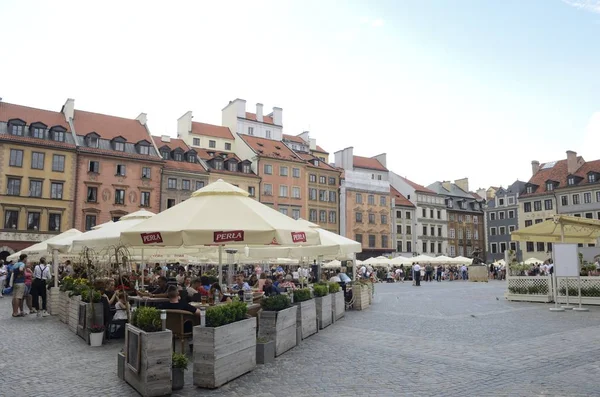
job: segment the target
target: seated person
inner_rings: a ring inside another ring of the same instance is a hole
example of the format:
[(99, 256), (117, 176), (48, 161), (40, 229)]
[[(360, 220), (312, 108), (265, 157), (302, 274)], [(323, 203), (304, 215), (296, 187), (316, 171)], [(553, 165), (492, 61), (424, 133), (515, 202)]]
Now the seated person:
[(232, 290), (236, 292), (251, 290), (250, 286), (244, 281), (244, 277), (241, 273), (236, 276), (236, 283), (232, 286)]
[(258, 278), (256, 274), (252, 274), (250, 278), (248, 284), (253, 288), (257, 288), (258, 286)]
[(266, 279), (263, 289), (265, 296), (271, 296), (278, 295), (280, 294), (280, 290), (274, 285), (272, 280), (270, 279)]
[(158, 285), (151, 293), (143, 293), (137, 292), (142, 296), (148, 296), (152, 298), (156, 297), (157, 298), (163, 298), (168, 297), (167, 292), (168, 285), (167, 284), (167, 278), (162, 276), (160, 277), (159, 277), (157, 281)]
[[(211, 286), (209, 278), (205, 276), (201, 276), (200, 278), (201, 288), (204, 289), (204, 292), (208, 293), (211, 287)], [(202, 293), (203, 291), (199, 288), (198, 287), (198, 292)]]
[[(167, 291), (167, 295), (169, 299), (169, 302), (160, 303), (158, 306), (159, 309), (172, 310), (181, 310), (186, 311), (196, 316), (200, 317), (201, 315), (200, 309), (196, 308), (188, 303), (181, 302), (179, 298), (179, 292), (177, 286), (169, 286)], [(184, 332), (192, 332), (193, 324), (189, 321), (184, 323)]]
[(277, 285), (277, 287), (279, 290), (288, 289), (295, 289), (296, 286), (295, 285), (292, 278), (292, 275), (289, 274), (285, 276), (285, 281), (281, 282)]
[(225, 296), (222, 291), (221, 287), (218, 283), (213, 283), (209, 292), (209, 296), (214, 299), (215, 293), (217, 290), (219, 295), (218, 302), (230, 302), (231, 300), (230, 298)]
[(283, 283), (283, 276), (282, 274), (278, 274), (276, 277), (276, 281), (273, 284), (276, 286), (274, 287), (280, 288), (280, 284)]

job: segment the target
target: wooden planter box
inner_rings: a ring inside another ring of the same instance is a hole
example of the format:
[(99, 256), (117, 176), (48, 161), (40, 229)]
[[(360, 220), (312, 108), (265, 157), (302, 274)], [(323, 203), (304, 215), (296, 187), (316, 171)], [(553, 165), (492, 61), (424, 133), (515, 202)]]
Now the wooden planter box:
[(59, 317), (60, 321), (66, 324), (67, 324), (67, 321), (68, 317), (67, 317), (69, 302), (68, 304), (69, 300), (67, 293), (68, 292), (60, 291), (59, 294), (59, 306), (60, 308), (59, 313)]
[(273, 311), (261, 311), (259, 315), (259, 328), (258, 337), (266, 339), (275, 342), (275, 355), (279, 356), (297, 345), (296, 327), (297, 319), (297, 306), (294, 306), (277, 312)]
[(77, 330), (77, 335), (84, 339), (88, 344), (90, 343), (89, 336), (90, 333), (88, 328), (92, 325), (104, 325), (104, 309), (102, 303), (94, 303), (93, 306), (94, 310), (92, 311), (90, 303), (85, 303), (81, 301), (79, 304), (79, 308)]
[(81, 296), (75, 296), (69, 298), (68, 321), (68, 326), (71, 331), (76, 334), (78, 329), (79, 319), (79, 304), (81, 301)]
[(553, 299), (550, 295), (534, 294), (515, 294), (507, 293), (506, 296), (507, 300), (512, 301), (535, 302), (549, 303), (553, 301)]
[(297, 317), (296, 326), (301, 329), (301, 340), (305, 339), (314, 334), (317, 333), (317, 322), (316, 303), (314, 299), (311, 299), (306, 301), (294, 304), (297, 308)]
[(256, 333), (257, 321), (255, 317), (218, 327), (207, 327), (197, 326), (193, 328), (193, 381), (195, 386), (206, 388), (217, 388), (242, 375), (253, 370), (256, 366)]
[(125, 369), (124, 373), (125, 381), (135, 389), (144, 397), (150, 397), (170, 395), (172, 391), (172, 333), (170, 330), (148, 333), (127, 323), (126, 328), (125, 353)]
[(332, 311), (333, 321), (336, 321), (344, 317), (345, 313), (345, 300), (343, 291), (336, 292), (338, 293), (331, 294), (332, 298)]
[(332, 324), (332, 295), (327, 295), (323, 297), (315, 297), (317, 317), (319, 326), (319, 329), (323, 329), (328, 326)]
[(257, 342), (256, 347), (256, 358), (257, 364), (267, 364), (275, 361), (275, 341), (270, 341), (263, 343)]
[(51, 315), (58, 316), (60, 315), (61, 308), (60, 295), (59, 297), (60, 292), (58, 287), (51, 287), (48, 291), (47, 302), (48, 310)]
[(352, 307), (356, 310), (363, 310), (368, 308), (370, 299), (370, 293), (369, 289), (367, 285), (363, 285), (359, 283), (354, 284), (352, 290), (354, 303)]

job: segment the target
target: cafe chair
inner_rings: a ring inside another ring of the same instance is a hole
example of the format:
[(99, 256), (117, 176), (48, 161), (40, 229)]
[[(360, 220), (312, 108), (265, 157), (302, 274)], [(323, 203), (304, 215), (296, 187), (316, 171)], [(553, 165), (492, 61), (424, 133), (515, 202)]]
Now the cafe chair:
[(175, 351), (175, 340), (178, 339), (181, 341), (181, 353), (185, 355), (185, 340), (188, 338), (192, 338), (194, 326), (200, 325), (200, 318), (197, 316), (187, 311), (181, 310), (170, 309), (166, 311), (167, 315), (166, 324), (167, 329), (171, 330), (173, 337), (173, 348)]

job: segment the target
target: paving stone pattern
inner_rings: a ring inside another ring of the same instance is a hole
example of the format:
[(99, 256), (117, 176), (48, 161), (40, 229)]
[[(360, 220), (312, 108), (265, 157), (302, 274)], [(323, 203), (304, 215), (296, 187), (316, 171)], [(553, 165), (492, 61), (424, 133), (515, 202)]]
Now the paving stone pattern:
[[(313, 336), (277, 359), (275, 363), (261, 366), (254, 371), (214, 391), (193, 388), (190, 369), (186, 374), (186, 387), (172, 396), (218, 395), (223, 396), (382, 396), (599, 396), (600, 386), (596, 378), (600, 368), (600, 308), (592, 308), (589, 313), (550, 313), (546, 304), (506, 302), (503, 297), (505, 282), (471, 283), (455, 282), (425, 283), (419, 288), (406, 284), (377, 284), (374, 305), (364, 311), (347, 313), (344, 319)], [(0, 396), (138, 396), (136, 392), (116, 376), (116, 356), (124, 341), (111, 342), (100, 348), (90, 348), (55, 317), (39, 318), (32, 316), (13, 319), (10, 315), (9, 298), (0, 299)]]

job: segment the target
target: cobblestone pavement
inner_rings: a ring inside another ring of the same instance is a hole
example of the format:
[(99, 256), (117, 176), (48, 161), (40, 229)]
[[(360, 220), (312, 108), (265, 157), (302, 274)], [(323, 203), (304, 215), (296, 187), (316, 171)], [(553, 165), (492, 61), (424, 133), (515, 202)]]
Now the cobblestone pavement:
[[(172, 396), (212, 395), (227, 396), (403, 396), (600, 396), (600, 386), (596, 378), (600, 367), (600, 308), (592, 308), (589, 313), (551, 313), (545, 304), (507, 302), (503, 297), (505, 286), (504, 282), (478, 283), (448, 282), (441, 283), (431, 282), (417, 288), (408, 284), (377, 284), (374, 305), (362, 312), (347, 312), (346, 318), (327, 328), (277, 359), (275, 363), (263, 366), (215, 391), (197, 389), (192, 386), (191, 371), (187, 371), (186, 388)], [(116, 376), (116, 355), (124, 342), (116, 341), (100, 348), (90, 348), (55, 317), (41, 318), (30, 316), (23, 318), (10, 318), (9, 298), (0, 299), (0, 396), (137, 396), (136, 392)]]

